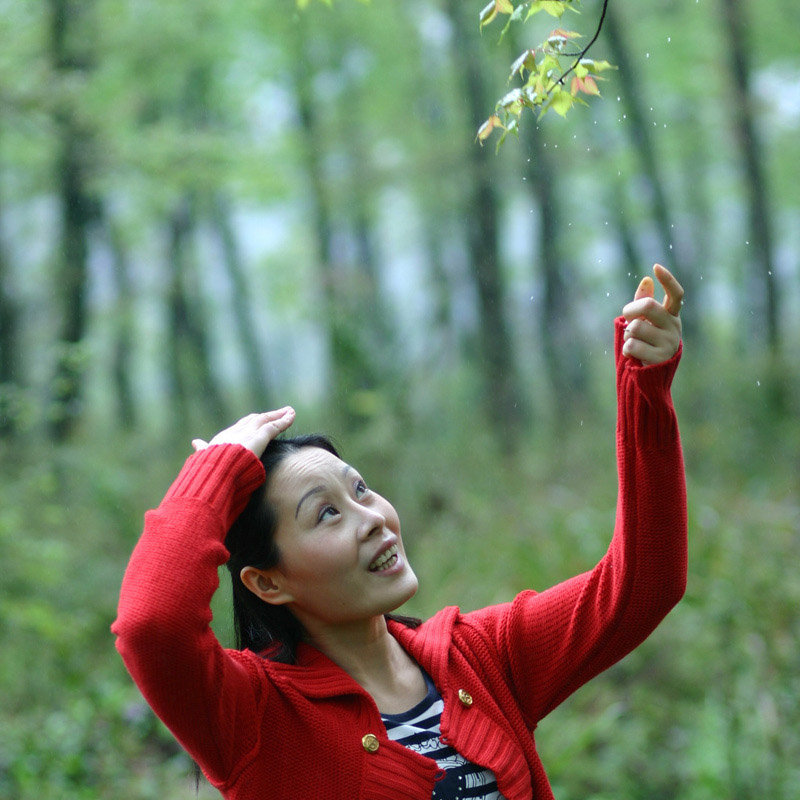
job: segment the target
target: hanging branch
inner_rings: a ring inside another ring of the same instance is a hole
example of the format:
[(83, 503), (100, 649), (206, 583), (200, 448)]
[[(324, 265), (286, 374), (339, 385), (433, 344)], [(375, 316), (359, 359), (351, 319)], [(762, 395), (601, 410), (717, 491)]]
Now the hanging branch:
[[(579, 94), (601, 96), (597, 82), (604, 79), (599, 74), (614, 67), (607, 61), (590, 59), (585, 56), (600, 35), (609, 0), (604, 0), (600, 17), (595, 31), (588, 44), (578, 52), (566, 50), (569, 43), (582, 37), (581, 33), (561, 28), (554, 29), (538, 47), (525, 50), (511, 65), (509, 82), (517, 75), (525, 82), (522, 86), (511, 90), (497, 102), (494, 113), (479, 128), (476, 139), (482, 144), (497, 127), (503, 131), (497, 145), (498, 150), (509, 132), (518, 135), (521, 114), (526, 107), (537, 113), (539, 119), (550, 109), (563, 117), (577, 103), (588, 105)], [(528, 0), (514, 7), (510, 0), (493, 0), (480, 13), (480, 27), (485, 27), (501, 14), (510, 15), (501, 34), (501, 41), (513, 22), (525, 22), (541, 10), (559, 19), (568, 9), (576, 13), (580, 0)], [(572, 79), (568, 90), (565, 81), (572, 73)], [(572, 60), (568, 65), (564, 63), (567, 58)]]

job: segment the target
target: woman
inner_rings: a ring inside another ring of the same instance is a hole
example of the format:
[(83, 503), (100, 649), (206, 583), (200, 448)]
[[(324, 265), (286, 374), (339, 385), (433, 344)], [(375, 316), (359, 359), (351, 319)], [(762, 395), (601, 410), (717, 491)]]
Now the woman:
[[(681, 353), (679, 309), (684, 292), (668, 270), (656, 265), (655, 274), (667, 293), (662, 304), (653, 299), (653, 281), (646, 277), (616, 323), (619, 499), (614, 535), (609, 550), (596, 568), (539, 594), (527, 590), (508, 603), (465, 614), (451, 606), (423, 623), (387, 616), (414, 594), (418, 582), (407, 560), (394, 507), (371, 489), (323, 437), (276, 440), (295, 420), (292, 408), (248, 416), (207, 442), (201, 440), (159, 507), (146, 515), (145, 528), (124, 577), (115, 631), (119, 651), (144, 696), (226, 798), (366, 798), (384, 800), (472, 797), (517, 800), (553, 797), (532, 737), (537, 723), (573, 691), (639, 645), (683, 595), (686, 573), (686, 510), (682, 455), (669, 388)], [(227, 562), (232, 574), (240, 650), (223, 650), (211, 631), (209, 601), (217, 587), (217, 566)]]

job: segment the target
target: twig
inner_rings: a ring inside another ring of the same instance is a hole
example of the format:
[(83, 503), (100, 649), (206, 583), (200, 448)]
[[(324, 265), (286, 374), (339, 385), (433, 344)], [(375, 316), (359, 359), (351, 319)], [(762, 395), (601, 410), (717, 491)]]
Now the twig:
[(604, 0), (600, 18), (598, 24), (597, 28), (591, 40), (582, 51), (578, 54), (576, 59), (573, 63), (559, 79), (556, 83), (559, 84), (564, 85), (564, 81), (569, 74), (574, 70), (597, 39), (600, 33), (606, 13), (609, 0)]

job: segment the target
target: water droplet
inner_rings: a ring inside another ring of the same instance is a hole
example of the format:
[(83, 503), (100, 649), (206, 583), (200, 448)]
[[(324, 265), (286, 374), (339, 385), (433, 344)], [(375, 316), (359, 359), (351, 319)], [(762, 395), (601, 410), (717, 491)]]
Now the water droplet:
[(757, 380), (757, 386), (761, 387), (760, 386), (760, 380)]
[(649, 60), (650, 54), (648, 51), (646, 54), (646, 58), (648, 58)]
[(619, 102), (621, 101), (621, 97), (619, 96), (617, 96), (617, 101)]
[(583, 424), (583, 420), (580, 421), (580, 425), (582, 428)]
[(746, 240), (745, 243), (747, 245), (749, 245), (749, 241)]
[(770, 275), (772, 275), (772, 271), (770, 270), (768, 270), (768, 275), (772, 276)]
[(610, 297), (610, 292), (607, 292), (606, 295), (608, 297)]
[(667, 42), (670, 43), (671, 41), (671, 37), (668, 36), (667, 38)]
[(671, 250), (673, 249), (673, 245), (671, 243), (669, 246), (670, 251)]

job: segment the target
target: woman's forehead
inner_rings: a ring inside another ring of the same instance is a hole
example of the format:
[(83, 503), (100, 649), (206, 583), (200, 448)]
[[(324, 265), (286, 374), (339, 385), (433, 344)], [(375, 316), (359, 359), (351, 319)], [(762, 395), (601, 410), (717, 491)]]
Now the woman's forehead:
[(304, 447), (290, 454), (282, 461), (275, 474), (274, 483), (281, 485), (284, 490), (294, 488), (302, 488), (306, 483), (314, 481), (322, 481), (343, 477), (345, 473), (351, 469), (345, 462), (328, 451), (317, 447)]

